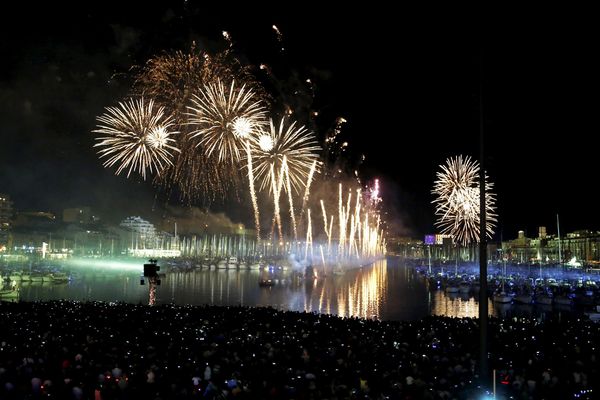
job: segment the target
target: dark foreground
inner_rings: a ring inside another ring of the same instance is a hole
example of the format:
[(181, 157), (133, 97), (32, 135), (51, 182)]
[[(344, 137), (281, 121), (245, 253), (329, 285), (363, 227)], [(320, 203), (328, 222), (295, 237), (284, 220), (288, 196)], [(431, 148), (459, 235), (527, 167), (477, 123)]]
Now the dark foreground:
[[(431, 317), (415, 322), (388, 322), (292, 312), (283, 312), (268, 308), (155, 306), (91, 302), (87, 303), (60, 301), (41, 303), (0, 303), (0, 399), (40, 398), (75, 399), (184, 399), (207, 398), (296, 399), (444, 399), (448, 398), (481, 399), (475, 376), (478, 336), (477, 320)], [(492, 352), (492, 366), (499, 370), (497, 383), (503, 398), (595, 398), (600, 392), (598, 364), (600, 325), (583, 319), (538, 321), (534, 319), (492, 320), (489, 332)]]

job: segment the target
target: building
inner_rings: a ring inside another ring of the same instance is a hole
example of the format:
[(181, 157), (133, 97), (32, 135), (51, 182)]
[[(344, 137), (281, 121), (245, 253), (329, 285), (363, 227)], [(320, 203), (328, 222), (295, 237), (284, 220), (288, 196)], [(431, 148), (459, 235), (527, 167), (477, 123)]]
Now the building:
[(14, 214), (13, 227), (23, 227), (31, 229), (36, 228), (51, 226), (56, 225), (56, 217), (53, 213), (42, 211), (19, 211)]
[(0, 252), (4, 252), (8, 248), (10, 248), (10, 234), (12, 222), (13, 212), (12, 203), (9, 196), (5, 194), (0, 193)]
[(152, 249), (157, 247), (157, 233), (153, 224), (138, 216), (131, 216), (121, 221), (119, 226), (124, 229), (130, 232), (131, 240), (131, 249)]
[(84, 206), (84, 207), (67, 208), (63, 210), (63, 222), (68, 223), (90, 224), (100, 221), (99, 217), (93, 213), (91, 207)]
[(387, 242), (388, 254), (395, 255), (407, 258), (422, 258), (426, 257), (426, 253), (424, 250), (424, 242), (421, 240), (408, 237), (393, 236), (387, 238)]
[[(561, 238), (561, 250), (563, 262), (569, 262), (574, 258), (587, 264), (597, 264), (600, 260), (600, 231), (580, 230), (567, 234), (565, 238)], [(553, 247), (557, 247), (557, 244), (549, 243)]]
[(564, 264), (574, 259), (588, 265), (600, 263), (600, 231), (581, 230), (569, 233), (559, 239), (556, 235), (552, 235), (548, 234), (545, 227), (540, 227), (538, 231), (538, 237), (534, 238), (527, 238), (523, 231), (519, 231), (516, 239), (502, 242), (502, 250), (506, 259), (512, 262), (519, 263)]

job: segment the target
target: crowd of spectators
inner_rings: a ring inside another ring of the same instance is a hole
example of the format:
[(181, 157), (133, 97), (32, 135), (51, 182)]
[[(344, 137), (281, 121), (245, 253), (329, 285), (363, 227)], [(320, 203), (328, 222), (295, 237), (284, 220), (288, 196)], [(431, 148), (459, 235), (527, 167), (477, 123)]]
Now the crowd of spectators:
[[(151, 306), (120, 303), (54, 301), (38, 302), (0, 303), (0, 399), (44, 398), (71, 399), (229, 399), (481, 399), (482, 390), (478, 386), (478, 320), (469, 318), (428, 317), (417, 321), (379, 321), (319, 314), (280, 311), (270, 308), (159, 305)], [(531, 318), (491, 319), (489, 328), (490, 366), (496, 370), (498, 398), (537, 399), (593, 398), (600, 393), (598, 364), (600, 325), (583, 318), (560, 319), (560, 315), (546, 320)]]

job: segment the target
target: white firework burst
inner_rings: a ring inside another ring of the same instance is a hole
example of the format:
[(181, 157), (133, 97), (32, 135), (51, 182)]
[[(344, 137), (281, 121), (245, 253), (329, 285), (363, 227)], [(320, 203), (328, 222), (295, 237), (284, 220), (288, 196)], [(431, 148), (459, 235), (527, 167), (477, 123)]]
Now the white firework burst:
[[(479, 241), (480, 225), (480, 190), (478, 178), (480, 168), (477, 162), (467, 157), (458, 156), (447, 160), (445, 165), (441, 166), (442, 171), (437, 173), (437, 177), (432, 192), (436, 197), (433, 202), (437, 219), (436, 224), (444, 234), (454, 235), (455, 241), (464, 245)], [(495, 195), (492, 191), (493, 185), (486, 177), (485, 183), (486, 235), (491, 238), (494, 232), (494, 228), (497, 221), (497, 215), (495, 211)]]
[(159, 174), (168, 165), (172, 165), (173, 153), (179, 151), (172, 136), (178, 133), (174, 129), (175, 123), (170, 116), (165, 115), (164, 107), (156, 107), (152, 99), (147, 102), (142, 98), (137, 100), (131, 99), (121, 103), (116, 107), (106, 107), (106, 112), (97, 118), (99, 123), (93, 132), (100, 135), (95, 139), (99, 142), (93, 146), (101, 148), (98, 152), (101, 159), (107, 158), (102, 165), (108, 168), (118, 164), (116, 175), (127, 169), (127, 178), (133, 171), (138, 172), (145, 180), (147, 171)]
[(281, 171), (285, 161), (284, 169), (289, 177), (291, 186), (298, 194), (304, 186), (314, 162), (318, 160), (318, 152), (320, 148), (313, 133), (306, 130), (304, 126), (297, 127), (295, 122), (289, 123), (284, 116), (277, 126), (271, 119), (269, 123), (269, 130), (262, 132), (254, 142), (254, 148), (253, 157), (256, 171), (255, 176), (260, 182), (260, 190), (272, 187), (270, 171), (272, 165), (275, 171)]
[(235, 165), (244, 155), (245, 140), (250, 137), (253, 132), (257, 132), (266, 121), (266, 110), (262, 102), (253, 90), (245, 85), (238, 87), (234, 79), (230, 85), (226, 85), (218, 78), (214, 83), (205, 84), (192, 98), (192, 106), (188, 107), (189, 123), (192, 127), (191, 138), (198, 138), (198, 144), (209, 157), (216, 155), (219, 162), (229, 162)]

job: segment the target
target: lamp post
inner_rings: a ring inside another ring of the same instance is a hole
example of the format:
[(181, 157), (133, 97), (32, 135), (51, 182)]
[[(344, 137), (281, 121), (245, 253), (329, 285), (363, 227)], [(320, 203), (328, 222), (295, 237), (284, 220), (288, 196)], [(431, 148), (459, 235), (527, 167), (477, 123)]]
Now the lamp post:
[(487, 253), (486, 230), (486, 206), (484, 150), (484, 132), (483, 95), (483, 52), (480, 56), (480, 82), (479, 105), (480, 133), (480, 172), (479, 170), (480, 202), (480, 239), (479, 263), (480, 275), (479, 310), (480, 338), (480, 378), (484, 387), (488, 387), (488, 344), (487, 337), (488, 315), (487, 276)]

